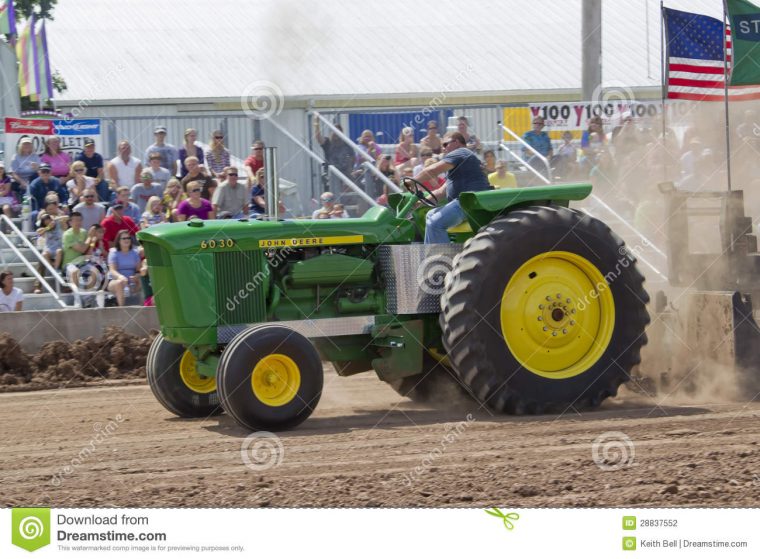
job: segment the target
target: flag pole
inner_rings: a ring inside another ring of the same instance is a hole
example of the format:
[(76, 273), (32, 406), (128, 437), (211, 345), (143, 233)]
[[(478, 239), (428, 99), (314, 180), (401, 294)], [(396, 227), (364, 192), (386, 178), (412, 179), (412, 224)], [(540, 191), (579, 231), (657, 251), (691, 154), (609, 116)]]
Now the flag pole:
[[(662, 130), (661, 135), (666, 154), (667, 152), (667, 140), (666, 135), (667, 117), (666, 112), (667, 86), (666, 77), (667, 73), (666, 64), (666, 43), (664, 23), (665, 16), (663, 0), (660, 0), (660, 17), (661, 51), (661, 86), (662, 124)], [(663, 182), (668, 181), (668, 159), (666, 156), (663, 167)]]
[[(730, 134), (728, 84), (730, 78), (728, 62), (727, 41), (726, 37), (728, 13), (726, 0), (723, 0), (723, 29), (724, 63), (724, 98), (725, 120), (726, 153), (727, 175), (727, 185), (729, 193), (732, 189), (731, 170)], [(733, 52), (733, 39), (732, 41), (732, 54)]]

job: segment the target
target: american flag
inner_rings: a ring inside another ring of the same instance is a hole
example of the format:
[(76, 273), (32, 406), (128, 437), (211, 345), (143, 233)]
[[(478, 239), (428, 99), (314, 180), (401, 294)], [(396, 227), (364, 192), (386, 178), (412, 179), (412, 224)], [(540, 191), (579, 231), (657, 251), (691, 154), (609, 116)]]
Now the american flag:
[[(674, 99), (700, 101), (724, 101), (724, 88), (725, 72), (724, 51), (727, 58), (730, 78), (731, 50), (731, 39), (730, 28), (718, 19), (703, 15), (664, 8), (663, 13), (665, 24), (667, 63), (667, 98)], [(732, 86), (728, 88), (729, 100), (743, 100), (760, 99), (760, 86)]]

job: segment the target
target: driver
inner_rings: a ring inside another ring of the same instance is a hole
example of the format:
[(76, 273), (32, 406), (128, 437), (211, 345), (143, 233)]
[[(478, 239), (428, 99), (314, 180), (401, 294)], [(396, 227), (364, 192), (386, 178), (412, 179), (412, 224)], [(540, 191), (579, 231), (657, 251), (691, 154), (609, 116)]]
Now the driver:
[(445, 184), (431, 193), (439, 199), (445, 191), (448, 201), (445, 206), (434, 208), (427, 213), (426, 219), (425, 244), (442, 243), (449, 243), (447, 229), (465, 221), (466, 217), (458, 199), (461, 192), (473, 192), (493, 189), (482, 170), (480, 161), (476, 154), (466, 147), (466, 143), (462, 134), (458, 132), (450, 132), (445, 135), (442, 143), (444, 155), (441, 160), (423, 169), (413, 178), (421, 182), (434, 181), (437, 176), (443, 172), (447, 172)]

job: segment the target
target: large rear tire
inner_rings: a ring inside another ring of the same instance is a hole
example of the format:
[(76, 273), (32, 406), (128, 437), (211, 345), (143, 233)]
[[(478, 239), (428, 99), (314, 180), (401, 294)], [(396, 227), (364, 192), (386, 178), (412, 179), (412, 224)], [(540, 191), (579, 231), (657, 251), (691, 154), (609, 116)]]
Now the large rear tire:
[(191, 417), (195, 418), (212, 416), (222, 412), (216, 388), (216, 381), (214, 377), (203, 377), (198, 374), (193, 354), (181, 345), (166, 341), (160, 333), (154, 340), (149, 351), (146, 364), (146, 374), (149, 385), (155, 397), (167, 410), (180, 417)]
[(250, 328), (240, 333), (231, 341), (222, 354), (218, 368), (217, 379), (220, 401), (223, 409), (243, 427), (253, 430), (282, 430), (294, 427), (308, 418), (319, 402), (323, 385), (323, 367), (318, 352), (307, 338), (285, 326), (273, 325), (263, 325)]
[(644, 277), (637, 271), (634, 258), (621, 241), (604, 223), (568, 208), (540, 206), (514, 211), (488, 225), (466, 243), (462, 252), (455, 259), (441, 299), (441, 323), (444, 346), (458, 376), (477, 399), (496, 411), (521, 414), (598, 406), (604, 399), (617, 393), (619, 385), (629, 379), (630, 370), (640, 362), (640, 349), (646, 342), (645, 328), (650, 319), (645, 307), (649, 297), (643, 287)]

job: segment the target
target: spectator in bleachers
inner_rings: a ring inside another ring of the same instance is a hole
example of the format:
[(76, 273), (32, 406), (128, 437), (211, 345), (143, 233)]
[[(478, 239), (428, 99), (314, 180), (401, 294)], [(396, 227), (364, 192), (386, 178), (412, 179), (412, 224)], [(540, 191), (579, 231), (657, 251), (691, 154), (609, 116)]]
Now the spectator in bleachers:
[(189, 128), (184, 131), (184, 144), (179, 150), (180, 172), (180, 178), (184, 178), (188, 172), (185, 163), (186, 158), (190, 156), (194, 156), (197, 158), (200, 165), (204, 165), (204, 158), (203, 149), (195, 143), (197, 139), (197, 129)]
[(109, 210), (109, 215), (101, 223), (104, 230), (103, 239), (105, 249), (108, 250), (113, 246), (120, 231), (128, 231), (130, 235), (136, 234), (139, 229), (135, 221), (125, 214), (125, 204), (118, 199)]
[(486, 150), (483, 155), (484, 160), (483, 165), (483, 170), (486, 175), (490, 175), (496, 171), (496, 158), (494, 150)]
[(57, 136), (51, 136), (45, 140), (45, 150), (43, 154), (40, 158), (42, 163), (46, 163), (50, 165), (52, 176), (59, 179), (63, 185), (70, 177), (70, 172), (71, 158), (68, 153), (64, 152), (60, 149), (60, 138)]
[(427, 161), (428, 160), (433, 157), (433, 150), (429, 147), (421, 147), (419, 154), (419, 159), (417, 163), (414, 168), (414, 173), (415, 175), (421, 171), (424, 167)]
[[(547, 132), (543, 130), (545, 126), (545, 122), (543, 117), (538, 115), (533, 118), (532, 124), (533, 126), (532, 130), (526, 132), (523, 136), (523, 140), (537, 152), (548, 160), (551, 159), (553, 152), (551, 141)], [(526, 160), (528, 164), (542, 173), (546, 172), (544, 163), (531, 151), (523, 146), (523, 156)]]
[[(376, 200), (380, 199), (383, 195), (387, 195), (387, 184), (374, 173), (367, 171), (364, 176), (364, 189), (367, 195)], [(390, 155), (380, 155), (376, 161), (376, 168), (380, 173), (395, 184), (399, 184), (399, 177), (395, 167), (392, 163)]]
[(82, 226), (85, 230), (89, 230), (93, 225), (98, 224), (106, 217), (106, 211), (104, 206), (97, 202), (97, 194), (93, 188), (86, 188), (80, 197), (83, 201), (73, 207), (73, 211), (80, 213), (83, 219)]
[(469, 124), (468, 120), (464, 115), (457, 118), (457, 130), (465, 139), (467, 148), (476, 153), (479, 153), (481, 149), (481, 143), (479, 139), (476, 135), (469, 132), (468, 128)]
[(442, 150), (441, 139), (438, 133), (438, 122), (430, 120), (427, 125), (427, 135), (420, 140), (420, 148), (429, 148), (433, 154), (440, 154)]
[(161, 156), (156, 152), (154, 152), (149, 155), (149, 166), (142, 171), (140, 175), (141, 181), (144, 174), (147, 173), (152, 177), (152, 182), (159, 184), (162, 189), (164, 188), (169, 179), (173, 176), (168, 169), (161, 167)]
[(37, 173), (41, 161), (38, 155), (34, 153), (32, 140), (28, 138), (22, 138), (18, 145), (17, 152), (14, 156), (11, 162), (11, 170), (12, 186), (15, 192), (26, 193), (31, 182), (38, 176)]
[(214, 130), (210, 138), (209, 147), (205, 152), (206, 166), (212, 176), (217, 177), (225, 168), (230, 166), (230, 152), (224, 145), (224, 134), (222, 130)]
[(413, 158), (418, 157), (419, 153), (418, 147), (414, 143), (414, 130), (410, 127), (404, 127), (400, 133), (398, 143), (395, 149), (394, 163), (397, 167), (408, 162)]
[(131, 155), (132, 150), (130, 143), (126, 140), (119, 141), (117, 149), (119, 154), (108, 162), (107, 169), (109, 179), (118, 186), (135, 184), (139, 182), (142, 171), (142, 166), (141, 162), (138, 158)]
[[(119, 202), (122, 206), (122, 215), (129, 218), (135, 223), (139, 223), (142, 213), (138, 205), (131, 201), (131, 188), (128, 186), (121, 186), (117, 189), (116, 198), (114, 205)], [(108, 209), (106, 216), (109, 217), (114, 214), (112, 205), (112, 207)]]
[(62, 240), (63, 253), (62, 264), (62, 268), (68, 277), (72, 279), (72, 283), (78, 283), (78, 272), (77, 265), (84, 261), (84, 255), (88, 252), (89, 246), (87, 242), (88, 234), (87, 229), (82, 228), (83, 218), (81, 213), (75, 211), (70, 214), (69, 225), (71, 226), (63, 233)]
[[(354, 150), (334, 132), (330, 134), (329, 138), (322, 137), (320, 130), (319, 119), (314, 118), (313, 122), (315, 138), (322, 148), (324, 152), (325, 161), (330, 165), (332, 165), (347, 177), (351, 177), (354, 164)], [(341, 181), (337, 177), (333, 176), (333, 188), (337, 188)], [(343, 130), (339, 123), (334, 126), (343, 133)]]
[(51, 176), (51, 170), (49, 164), (43, 162), (39, 167), (39, 176), (30, 183), (29, 192), (33, 200), (33, 210), (41, 210), (44, 206), (46, 196), (51, 193), (56, 193), (60, 201), (65, 204), (69, 201), (69, 192), (62, 186), (57, 178)]
[(116, 296), (118, 306), (124, 306), (126, 297), (134, 293), (138, 293), (141, 288), (139, 271), (140, 267), (140, 254), (133, 246), (133, 237), (127, 232), (121, 231), (116, 238), (116, 244), (108, 250), (108, 269), (109, 269), (107, 290)]
[(95, 151), (95, 144), (93, 140), (86, 140), (84, 144), (84, 149), (76, 156), (75, 161), (81, 161), (86, 166), (86, 175), (95, 179), (99, 182), (104, 179), (104, 161), (102, 156)]
[(596, 163), (591, 169), (589, 173), (589, 178), (593, 186), (593, 190), (600, 198), (604, 199), (615, 190), (618, 177), (618, 173), (615, 159), (609, 150), (602, 150), (598, 155)]
[(17, 194), (13, 192), (9, 178), (4, 175), (4, 167), (0, 163), (0, 208), (1, 212), (10, 218), (19, 217), (21, 210), (21, 203)]
[(60, 210), (58, 202), (53, 199), (47, 199), (44, 211), (40, 213), (39, 221), (40, 225), (37, 231), (40, 243), (40, 251), (43, 257), (49, 261), (55, 269), (59, 269), (62, 263), (63, 251), (63, 246), (62, 241), (64, 232), (68, 227), (68, 216), (63, 214)]
[(686, 177), (695, 174), (696, 170), (696, 163), (704, 149), (700, 138), (696, 136), (692, 136), (689, 140), (688, 144), (685, 148), (684, 152), (680, 159), (681, 180)]
[(320, 200), (323, 206), (313, 212), (312, 219), (325, 219), (348, 218), (349, 216), (347, 212), (341, 207), (336, 211), (335, 197), (332, 192), (325, 192), (320, 196)]
[(13, 286), (13, 273), (9, 271), (0, 272), (0, 312), (7, 312), (22, 311), (24, 296), (22, 290)]
[(175, 178), (171, 178), (168, 182), (164, 191), (162, 199), (163, 206), (165, 207), (165, 213), (167, 221), (173, 221), (175, 212), (181, 202), (188, 198), (179, 180)]
[(228, 212), (235, 219), (239, 219), (248, 216), (249, 196), (247, 187), (242, 183), (238, 181), (238, 169), (235, 167), (225, 167), (227, 180), (221, 183), (218, 188), (214, 191), (212, 203), (215, 212), (218, 216), (222, 212)]
[(137, 204), (141, 216), (145, 212), (148, 201), (151, 197), (163, 197), (164, 189), (160, 183), (154, 179), (154, 177), (149, 170), (144, 170), (141, 176), (141, 182), (133, 186), (130, 191), (130, 196), (132, 201)]
[[(68, 192), (68, 196), (72, 204), (77, 204), (84, 190), (88, 189), (95, 189), (96, 179), (93, 178), (86, 175), (86, 167), (84, 163), (80, 161), (75, 161), (71, 166), (71, 176), (74, 177), (65, 184)], [(111, 200), (105, 200), (106, 203)]]
[(264, 152), (265, 146), (263, 141), (259, 140), (255, 140), (251, 146), (251, 153), (244, 162), (244, 168), (248, 177), (252, 178), (256, 176), (256, 172), (264, 166)]
[[(423, 183), (429, 190), (434, 191), (438, 189), (444, 185), (446, 181), (445, 176), (446, 175), (440, 174), (437, 177), (423, 181)], [(430, 166), (439, 161), (438, 157), (434, 156), (426, 160), (423, 167), (420, 171)], [(420, 172), (418, 171), (413, 174), (414, 177)]]
[(145, 229), (153, 225), (164, 223), (167, 221), (165, 210), (162, 204), (160, 196), (151, 196), (147, 202), (145, 211), (143, 212), (140, 224), (141, 229)]
[(188, 194), (187, 186), (191, 181), (200, 183), (202, 190), (202, 198), (210, 201), (212, 197), (214, 190), (217, 186), (216, 181), (203, 170), (199, 163), (198, 159), (193, 156), (189, 156), (185, 161), (185, 165), (188, 170), (187, 174), (181, 181), (182, 186)]
[(197, 217), (203, 220), (211, 219), (215, 219), (216, 215), (212, 204), (206, 199), (201, 197), (202, 189), (202, 184), (198, 181), (191, 181), (185, 185), (189, 197), (180, 203), (177, 210), (176, 217), (178, 221), (186, 221), (193, 217)]
[(600, 116), (589, 118), (587, 129), (582, 133), (581, 142), (582, 157), (580, 162), (582, 167), (589, 169), (596, 165), (601, 152), (606, 151), (607, 138), (603, 128), (603, 122)]
[[(378, 157), (382, 154), (382, 151), (375, 141), (374, 135), (371, 130), (367, 129), (362, 132), (358, 144), (358, 148), (370, 157), (372, 161), (376, 161)], [(357, 171), (361, 169), (362, 164), (366, 161), (366, 158), (357, 155), (355, 163), (355, 168)]]
[(265, 190), (266, 186), (265, 179), (265, 170), (260, 167), (255, 176), (255, 180), (252, 181), (250, 193), (250, 216), (253, 217), (266, 213), (266, 207)]
[(143, 162), (144, 165), (149, 165), (149, 158), (151, 153), (158, 152), (161, 157), (161, 166), (170, 171), (172, 176), (176, 176), (177, 172), (177, 160), (179, 156), (179, 152), (176, 147), (166, 142), (166, 137), (167, 131), (165, 126), (157, 126), (154, 131), (154, 143), (146, 149)]
[(12, 181), (10, 176), (8, 175), (6, 171), (5, 164), (1, 159), (0, 161), (0, 185), (5, 184), (11, 184)]
[(517, 183), (515, 175), (508, 171), (506, 162), (502, 160), (495, 163), (495, 172), (488, 174), (488, 181), (495, 189), (508, 188), (513, 188), (517, 187)]

